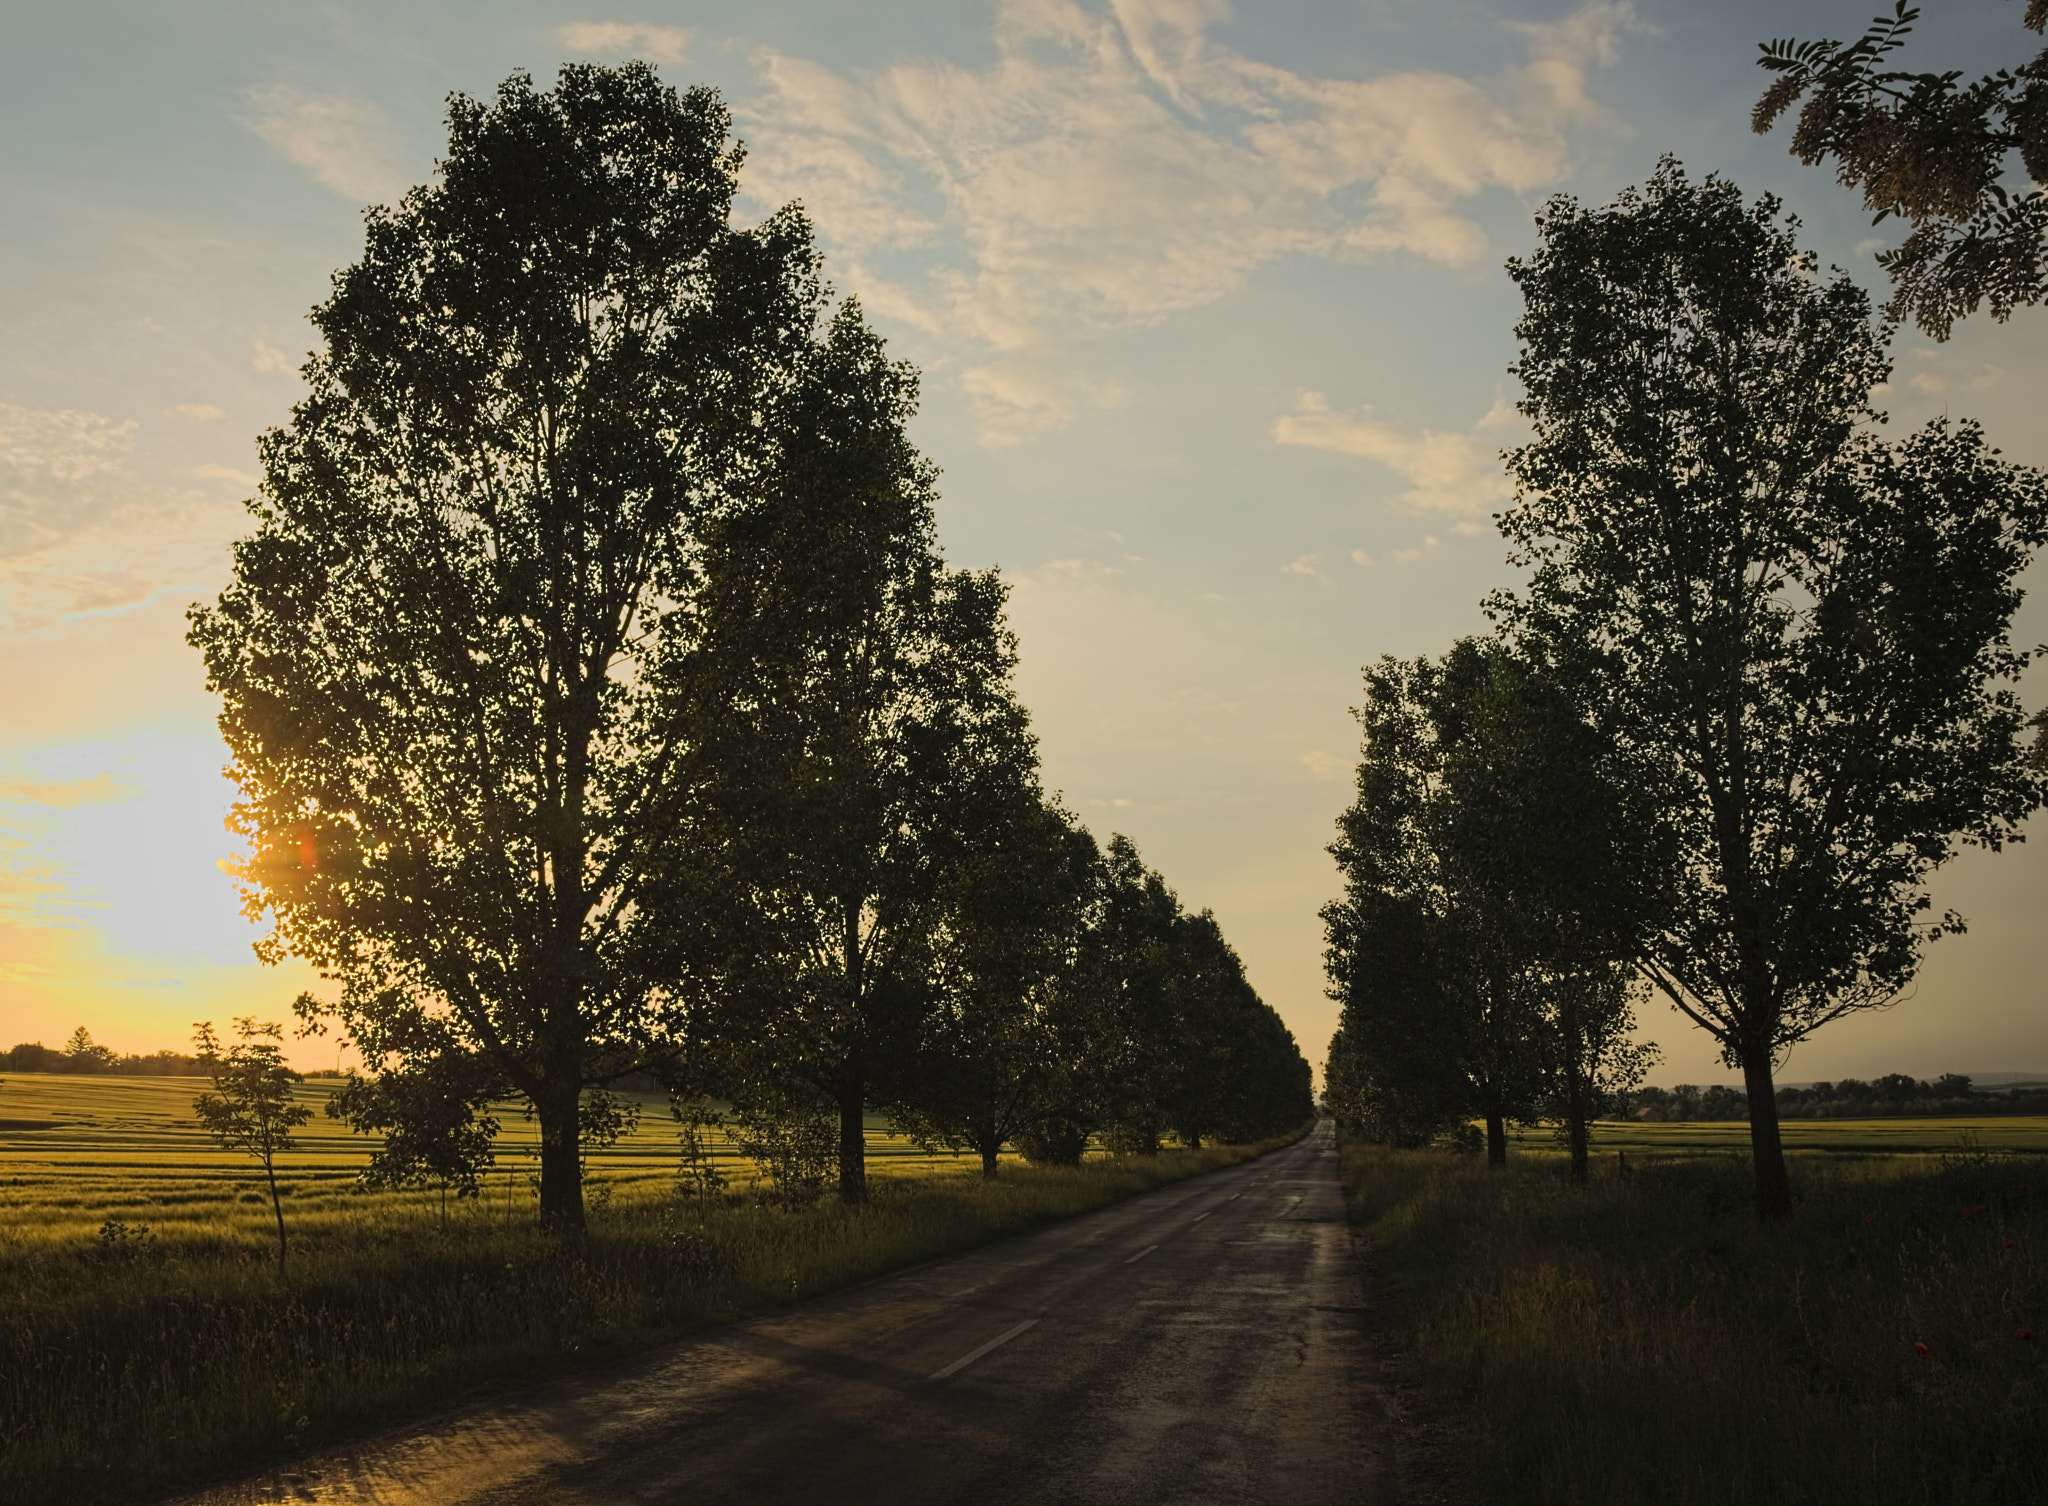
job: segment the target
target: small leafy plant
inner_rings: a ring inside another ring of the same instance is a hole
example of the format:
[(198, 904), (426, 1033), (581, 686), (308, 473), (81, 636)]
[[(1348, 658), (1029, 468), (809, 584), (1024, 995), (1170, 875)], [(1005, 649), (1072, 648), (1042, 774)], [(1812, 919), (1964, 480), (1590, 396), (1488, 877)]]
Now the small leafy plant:
[(284, 1063), (281, 1050), (282, 1026), (245, 1016), (234, 1020), (237, 1043), (224, 1051), (210, 1021), (195, 1024), (195, 1043), (213, 1084), (213, 1090), (196, 1096), (193, 1108), (203, 1127), (224, 1150), (247, 1152), (263, 1166), (276, 1223), (280, 1280), (286, 1271), (287, 1239), (275, 1169), (275, 1156), (294, 1147), (291, 1131), (307, 1123), (312, 1110), (293, 1101), (292, 1089), (303, 1077)]

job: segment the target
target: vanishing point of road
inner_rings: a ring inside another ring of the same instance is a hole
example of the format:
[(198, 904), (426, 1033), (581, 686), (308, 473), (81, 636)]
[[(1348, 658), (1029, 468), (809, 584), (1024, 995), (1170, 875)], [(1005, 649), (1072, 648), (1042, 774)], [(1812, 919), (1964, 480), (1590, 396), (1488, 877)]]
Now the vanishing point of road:
[(719, 1506), (940, 1506), (1125, 1506), (1269, 1503), (1297, 1506), (1393, 1500), (1391, 1431), (1364, 1327), (1362, 1277), (1344, 1218), (1332, 1131), (1325, 1120), (1301, 1143), (1249, 1163), (1176, 1184), (1025, 1236), (884, 1277), (763, 1318), (724, 1326), (599, 1369), (454, 1412), (413, 1428), (320, 1452), (268, 1475), (187, 1498), (187, 1506), (276, 1506), (299, 1502), (386, 1506)]

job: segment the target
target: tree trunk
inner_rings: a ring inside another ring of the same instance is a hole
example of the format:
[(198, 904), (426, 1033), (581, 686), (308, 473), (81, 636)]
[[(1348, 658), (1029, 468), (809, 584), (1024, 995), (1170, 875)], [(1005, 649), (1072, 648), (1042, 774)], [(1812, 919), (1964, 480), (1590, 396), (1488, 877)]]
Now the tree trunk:
[(867, 1196), (864, 1155), (865, 1150), (864, 1103), (863, 1085), (855, 1081), (842, 1088), (839, 1099), (839, 1194), (842, 1202), (852, 1205), (865, 1203)]
[(1589, 1086), (1585, 1069), (1585, 1050), (1581, 1032), (1578, 989), (1584, 985), (1584, 979), (1573, 975), (1565, 983), (1560, 1019), (1566, 1138), (1570, 1158), (1572, 1181), (1583, 1186), (1589, 1181)]
[(975, 1144), (982, 1161), (982, 1175), (985, 1180), (995, 1180), (998, 1174), (998, 1161), (1001, 1144), (1001, 1139), (992, 1120), (986, 1120), (975, 1127)]
[(286, 1229), (281, 1210), (281, 1201), (274, 1173), (273, 1161), (267, 1152), (262, 1159), (273, 1204), (279, 1247), (279, 1274), (281, 1282), (285, 1276), (287, 1247), (286, 1242)]
[(1507, 1162), (1507, 1152), (1504, 1117), (1497, 1107), (1491, 1107), (1485, 1115), (1487, 1147), (1487, 1161), (1490, 1168), (1504, 1169)]
[(1775, 1099), (1771, 1051), (1768, 1047), (1743, 1053), (1742, 1061), (1748, 1100), (1758, 1217), (1765, 1225), (1787, 1222), (1792, 1214), (1792, 1200)]
[(543, 1229), (557, 1235), (581, 1235), (586, 1229), (580, 1154), (580, 1076), (563, 1075), (544, 1082), (534, 1104), (540, 1127), (540, 1218)]

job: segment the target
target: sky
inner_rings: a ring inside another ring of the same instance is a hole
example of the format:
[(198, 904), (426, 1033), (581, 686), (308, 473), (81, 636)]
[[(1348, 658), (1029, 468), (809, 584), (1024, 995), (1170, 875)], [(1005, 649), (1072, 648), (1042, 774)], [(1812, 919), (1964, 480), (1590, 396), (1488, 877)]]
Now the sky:
[[(1204, 0), (754, 0), (747, 4), (73, 2), (0, 8), (0, 733), (0, 1040), (60, 1041), (79, 1023), (122, 1051), (183, 1044), (194, 1020), (284, 1012), (316, 979), (301, 965), (259, 966), (232, 881), (225, 754), (183, 613), (220, 589), (256, 483), (255, 437), (288, 418), (313, 336), (304, 316), (362, 247), (361, 211), (432, 177), (452, 91), (485, 97), (517, 69), (545, 85), (564, 61), (649, 60), (668, 81), (721, 89), (747, 147), (740, 218), (800, 199), (819, 227), (831, 280), (925, 376), (914, 438), (942, 470), (941, 540), (955, 564), (1003, 568), (1047, 780), (1100, 836), (1126, 832), (1192, 909), (1212, 908), (1259, 989), (1319, 1064), (1333, 1026), (1317, 911), (1339, 888), (1326, 845), (1351, 794), (1362, 664), (1437, 652), (1485, 626), (1481, 597), (1516, 580), (1490, 517), (1510, 495), (1497, 455), (1520, 431), (1511, 376), (1519, 300), (1501, 265), (1534, 245), (1532, 217), (1555, 192), (1596, 204), (1648, 176), (1662, 153), (1783, 198), (1821, 259), (1881, 291), (1874, 253), (1897, 240), (1846, 190), (1747, 128), (1763, 39), (1860, 32), (1870, 0), (1767, 3)], [(1791, 1053), (1784, 1079), (2048, 1069), (2041, 935), (2048, 843), (1959, 856), (1932, 890), (1971, 927), (1933, 947), (1910, 999), (1834, 1025)], [(1978, 318), (1944, 346), (1902, 332), (1885, 405), (1897, 432), (1944, 413), (1978, 419), (2010, 459), (2048, 465), (2048, 310)], [(1976, 73), (2035, 49), (2016, 0), (1929, 1), (1914, 57)], [(1728, 1080), (1704, 1035), (1655, 1001), (1642, 1025), (1665, 1053), (1654, 1082)], [(2048, 640), (2038, 567), (2016, 641)]]

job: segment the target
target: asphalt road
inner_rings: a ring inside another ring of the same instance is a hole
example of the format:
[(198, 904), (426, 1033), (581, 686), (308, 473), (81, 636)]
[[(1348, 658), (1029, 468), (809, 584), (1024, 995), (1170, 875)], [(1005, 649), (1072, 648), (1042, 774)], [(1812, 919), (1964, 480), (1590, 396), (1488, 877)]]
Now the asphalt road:
[(1361, 1276), (1345, 1224), (1329, 1123), (1295, 1147), (1000, 1244), (953, 1257), (408, 1429), (316, 1455), (284, 1471), (187, 1499), (191, 1506), (269, 1506), (282, 1502), (375, 1503), (384, 1506), (609, 1506), (644, 1503), (865, 1506), (1276, 1503), (1392, 1502), (1391, 1434), (1363, 1333)]

